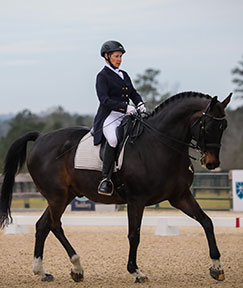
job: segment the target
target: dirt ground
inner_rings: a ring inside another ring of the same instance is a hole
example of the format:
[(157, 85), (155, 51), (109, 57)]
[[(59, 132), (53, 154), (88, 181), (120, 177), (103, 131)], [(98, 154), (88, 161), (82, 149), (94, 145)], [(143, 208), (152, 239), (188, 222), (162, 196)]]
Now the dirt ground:
[[(209, 287), (226, 288), (233, 287), (238, 288), (243, 287), (243, 228), (226, 228), (216, 227), (215, 232), (218, 245), (221, 255), (221, 260), (224, 267), (226, 280), (222, 282), (218, 282), (210, 277), (208, 269), (211, 265), (206, 238), (201, 227), (179, 227), (180, 236), (155, 236), (155, 227), (142, 227), (140, 245), (138, 251), (138, 264), (142, 272), (148, 276), (149, 281), (143, 284), (135, 283), (133, 278), (126, 270), (128, 252), (127, 227), (109, 227), (105, 226), (99, 227), (85, 227), (69, 226), (64, 228), (67, 237), (80, 256), (82, 265), (84, 269), (84, 282), (75, 283), (69, 276), (71, 264), (65, 250), (54, 236), (50, 234), (47, 239), (45, 248), (44, 263), (45, 270), (54, 276), (54, 281), (49, 283), (41, 282), (38, 276), (33, 275), (32, 266), (34, 243), (34, 227), (29, 228), (29, 234), (5, 235), (1, 230), (0, 235), (0, 287), (4, 288), (55, 287), (96, 287), (127, 287), (171, 287), (175, 288), (192, 287)], [(213, 216), (231, 216), (235, 213), (207, 213)], [(172, 212), (161, 212), (167, 215), (176, 215)], [(118, 212), (111, 215), (121, 216), (123, 212)], [(237, 216), (243, 217), (243, 214)]]

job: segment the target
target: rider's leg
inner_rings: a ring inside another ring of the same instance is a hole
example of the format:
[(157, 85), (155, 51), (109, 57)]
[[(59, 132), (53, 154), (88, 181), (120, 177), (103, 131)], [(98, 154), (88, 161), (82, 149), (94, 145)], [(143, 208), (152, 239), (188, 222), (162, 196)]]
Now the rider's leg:
[(104, 152), (103, 167), (102, 174), (102, 178), (103, 178), (98, 188), (98, 193), (104, 195), (111, 196), (113, 192), (113, 184), (110, 178), (114, 169), (115, 156), (115, 152), (116, 148), (118, 142), (116, 134), (116, 129), (120, 124), (122, 120), (124, 114), (123, 114), (119, 112), (112, 111), (108, 117), (106, 119), (103, 126), (103, 133), (107, 141)]
[(114, 169), (115, 155), (115, 148), (111, 147), (107, 142), (105, 145), (103, 164), (102, 175), (102, 180), (99, 185), (98, 189), (98, 193), (101, 194), (109, 196), (111, 196), (113, 192), (113, 184), (110, 178)]

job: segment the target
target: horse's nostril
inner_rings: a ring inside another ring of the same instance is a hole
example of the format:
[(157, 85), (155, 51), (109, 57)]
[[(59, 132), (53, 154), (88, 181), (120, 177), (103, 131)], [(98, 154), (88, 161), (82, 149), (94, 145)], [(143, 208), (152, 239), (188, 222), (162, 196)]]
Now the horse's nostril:
[(206, 168), (210, 170), (214, 169), (218, 167), (219, 167), (220, 162), (209, 162), (206, 164)]
[(211, 169), (209, 170), (214, 169), (214, 167), (213, 163), (207, 163), (206, 165), (207, 169)]

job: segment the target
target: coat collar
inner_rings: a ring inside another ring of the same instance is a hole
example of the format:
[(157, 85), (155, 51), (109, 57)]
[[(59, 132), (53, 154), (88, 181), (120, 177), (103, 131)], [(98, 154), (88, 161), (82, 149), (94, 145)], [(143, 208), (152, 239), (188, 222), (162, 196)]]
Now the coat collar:
[(123, 72), (124, 78), (123, 80), (116, 72), (111, 70), (111, 69), (106, 66), (102, 69), (107, 73), (113, 78), (120, 81), (122, 83), (124, 83), (125, 78), (125, 74), (123, 70), (119, 70)]

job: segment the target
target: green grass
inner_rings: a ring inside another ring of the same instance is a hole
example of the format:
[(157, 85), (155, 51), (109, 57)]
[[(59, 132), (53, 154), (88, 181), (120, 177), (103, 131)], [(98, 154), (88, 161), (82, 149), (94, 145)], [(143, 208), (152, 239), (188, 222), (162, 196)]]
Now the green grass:
[(29, 208), (38, 209), (43, 209), (47, 207), (47, 201), (45, 199), (39, 198), (30, 198), (28, 199), (13, 199), (11, 206), (11, 208), (16, 209), (26, 208), (26, 206), (29, 206)]
[[(228, 210), (232, 208), (232, 202), (229, 198), (229, 193), (225, 192), (222, 192), (218, 194), (216, 193), (201, 191), (202, 192), (197, 192), (196, 197), (196, 199), (202, 209), (217, 210)], [(164, 201), (164, 202), (159, 203), (158, 208), (170, 209), (173, 208), (169, 203), (168, 201)], [(154, 206), (149, 207), (154, 209)], [(204, 198), (206, 199), (201, 199)]]
[[(229, 193), (227, 192), (214, 193), (210, 192), (200, 191), (202, 192), (197, 192), (196, 196), (196, 200), (198, 198), (200, 198), (200, 199), (197, 200), (200, 206), (204, 209), (216, 209), (223, 210), (228, 209), (228, 210), (232, 208), (232, 201), (229, 196)], [(207, 198), (205, 200), (201, 198), (203, 198)]]

